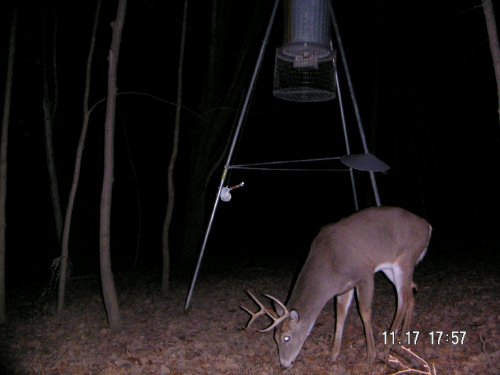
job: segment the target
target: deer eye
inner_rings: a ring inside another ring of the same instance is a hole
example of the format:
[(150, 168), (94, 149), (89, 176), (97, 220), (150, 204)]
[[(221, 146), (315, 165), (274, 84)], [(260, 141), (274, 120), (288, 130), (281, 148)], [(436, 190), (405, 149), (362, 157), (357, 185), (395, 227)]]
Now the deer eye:
[(287, 343), (291, 340), (291, 337), (287, 335), (288, 336), (284, 336), (283, 339), (284, 342)]

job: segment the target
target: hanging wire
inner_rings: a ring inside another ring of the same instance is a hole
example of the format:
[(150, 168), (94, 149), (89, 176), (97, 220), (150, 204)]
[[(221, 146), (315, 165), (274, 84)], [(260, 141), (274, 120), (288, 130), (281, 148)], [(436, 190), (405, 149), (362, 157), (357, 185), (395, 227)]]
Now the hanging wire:
[(348, 171), (348, 168), (280, 168), (273, 167), (275, 166), (289, 164), (295, 164), (317, 162), (340, 160), (342, 158), (337, 156), (338, 157), (331, 157), (315, 158), (292, 160), (275, 161), (243, 164), (232, 165), (228, 167), (228, 169), (249, 170), (275, 171), (298, 172), (315, 172), (319, 171), (324, 172), (341, 172)]
[(244, 167), (263, 166), (267, 165), (271, 165), (290, 164), (295, 163), (314, 162), (323, 161), (340, 160), (341, 157), (326, 157), (322, 158), (312, 158), (306, 159), (290, 160), (278, 161), (264, 162), (254, 163), (242, 164), (232, 165), (227, 168), (231, 169), (241, 169)]

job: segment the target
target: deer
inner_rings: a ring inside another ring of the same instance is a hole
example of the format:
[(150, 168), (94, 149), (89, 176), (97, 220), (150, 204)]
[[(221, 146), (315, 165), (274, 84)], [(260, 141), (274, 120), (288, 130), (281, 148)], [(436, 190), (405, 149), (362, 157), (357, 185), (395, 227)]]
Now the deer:
[(366, 208), (336, 222), (322, 227), (310, 246), (309, 253), (296, 281), (286, 305), (270, 294), (263, 294), (273, 302), (274, 309), (267, 308), (250, 291), (246, 291), (260, 309), (256, 313), (242, 306), (240, 307), (252, 316), (245, 327), (247, 330), (259, 316), (268, 316), (272, 321), (272, 325), (258, 332), (268, 332), (275, 328), (274, 339), (278, 348), (281, 367), (286, 370), (291, 367), (313, 327), (318, 316), (328, 302), (335, 297), (336, 301), (336, 320), (334, 337), (330, 360), (335, 362), (339, 354), (345, 321), (355, 290), (358, 300), (359, 313), (363, 323), (367, 349), (368, 368), (371, 369), (376, 358), (375, 343), (372, 326), (372, 302), (374, 291), (374, 274), (380, 271), (384, 273), (394, 286), (397, 294), (397, 307), (390, 330), (396, 334), (409, 331), (415, 303), (413, 291), (417, 286), (413, 281), (414, 267), (425, 257), (433, 229), (426, 220), (402, 208), (396, 207), (379, 206)]

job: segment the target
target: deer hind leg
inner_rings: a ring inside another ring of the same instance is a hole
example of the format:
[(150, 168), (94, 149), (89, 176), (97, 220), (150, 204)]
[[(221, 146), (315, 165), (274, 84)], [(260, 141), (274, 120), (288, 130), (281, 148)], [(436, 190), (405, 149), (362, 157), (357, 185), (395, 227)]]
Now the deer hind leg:
[(372, 323), (372, 304), (374, 288), (374, 283), (373, 279), (369, 279), (371, 280), (366, 280), (359, 283), (356, 288), (356, 291), (358, 298), (360, 314), (363, 321), (366, 339), (367, 346), (368, 362), (368, 366), (370, 369), (375, 360), (376, 355), (375, 348), (375, 343), (373, 334)]
[(390, 270), (384, 270), (384, 272), (393, 283), (395, 286), (397, 293), (397, 308), (395, 316), (391, 326), (390, 331), (397, 332), (404, 335), (410, 328), (414, 307), (414, 303), (413, 288), (416, 288), (416, 284), (412, 280), (413, 272), (404, 273), (398, 266), (391, 269), (392, 272), (387, 272)]
[(354, 292), (354, 288), (342, 294), (337, 296), (336, 299), (336, 323), (334, 341), (330, 357), (330, 361), (335, 361), (340, 351), (342, 336), (346, 318), (352, 299)]
[(403, 334), (407, 332), (411, 329), (411, 325), (414, 309), (415, 304), (415, 300), (414, 293), (415, 293), (417, 289), (417, 285), (413, 282), (411, 282), (411, 286), (409, 291), (407, 291), (408, 295), (407, 300), (407, 304), (405, 313), (403, 318), (402, 331)]

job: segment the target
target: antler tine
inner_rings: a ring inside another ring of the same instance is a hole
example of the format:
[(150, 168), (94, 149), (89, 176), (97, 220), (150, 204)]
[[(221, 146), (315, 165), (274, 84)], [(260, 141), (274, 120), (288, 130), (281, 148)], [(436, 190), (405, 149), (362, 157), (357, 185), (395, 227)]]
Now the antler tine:
[(255, 312), (255, 313), (243, 306), (239, 307), (241, 308), (251, 315), (251, 318), (247, 324), (245, 328), (248, 329), (253, 322), (259, 317), (266, 314), (270, 314), (269, 313), (262, 303), (248, 290), (247, 289), (247, 294), (253, 299), (256, 304), (260, 307), (259, 311)]
[(272, 300), (278, 304), (283, 310), (284, 312), (282, 315), (277, 317), (277, 318), (266, 309), (265, 312), (273, 321), (273, 323), (268, 327), (258, 331), (261, 332), (267, 332), (271, 330), (283, 322), (289, 315), (289, 311), (283, 303), (275, 297), (269, 294), (264, 294), (264, 296)]
[(264, 294), (264, 296), (274, 301), (275, 302), (283, 309), (284, 313), (282, 316), (287, 316), (290, 314), (288, 309), (287, 308), (280, 300), (273, 296), (269, 294)]
[(268, 294), (263, 295), (275, 302), (283, 309), (284, 313), (280, 316), (276, 316), (277, 314), (273, 311), (267, 308), (247, 289), (247, 293), (254, 301), (260, 308), (257, 312), (253, 312), (243, 306), (239, 306), (241, 308), (251, 315), (251, 318), (247, 324), (246, 329), (248, 329), (255, 320), (262, 315), (266, 315), (272, 319), (273, 323), (268, 327), (257, 331), (261, 332), (268, 332), (274, 328), (286, 319), (289, 315), (289, 311), (283, 303), (279, 300), (273, 296)]

